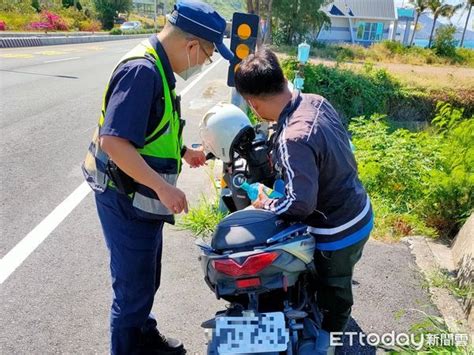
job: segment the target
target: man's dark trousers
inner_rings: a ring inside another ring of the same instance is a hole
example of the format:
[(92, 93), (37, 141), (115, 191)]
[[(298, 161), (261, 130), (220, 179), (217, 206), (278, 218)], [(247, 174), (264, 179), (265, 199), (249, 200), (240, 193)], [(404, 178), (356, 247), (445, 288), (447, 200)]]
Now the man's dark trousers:
[(351, 308), (353, 304), (352, 283), (353, 270), (356, 263), (360, 260), (364, 246), (370, 236), (368, 236), (357, 243), (339, 250), (329, 251), (315, 250), (315, 264), (318, 277), (317, 284), (317, 297), (318, 305), (323, 313), (323, 317), (322, 328), (328, 332), (339, 332), (344, 331), (351, 314)]
[(109, 187), (103, 194), (96, 194), (96, 203), (98, 212), (110, 257), (110, 265), (113, 293), (113, 301), (110, 316), (111, 346), (111, 354), (117, 355), (126, 354), (133, 354), (138, 352), (141, 337), (148, 331), (156, 327), (156, 321), (150, 313), (152, 308), (155, 294), (160, 285), (161, 269), (163, 221), (141, 220), (136, 214), (129, 197)]

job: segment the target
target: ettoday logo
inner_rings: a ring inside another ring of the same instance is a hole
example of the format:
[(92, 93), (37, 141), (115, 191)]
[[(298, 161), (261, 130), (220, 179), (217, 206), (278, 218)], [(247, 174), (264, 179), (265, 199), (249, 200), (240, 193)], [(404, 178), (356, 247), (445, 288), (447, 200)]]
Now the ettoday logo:
[(452, 334), (448, 333), (436, 334), (415, 334), (398, 333), (392, 332), (383, 334), (371, 333), (366, 334), (358, 332), (334, 332), (330, 333), (330, 346), (343, 346), (343, 341), (342, 340), (344, 336), (348, 337), (348, 345), (352, 347), (357, 341), (360, 346), (367, 346), (404, 347), (412, 347), (418, 351), (422, 350), (424, 346), (449, 346), (464, 347), (469, 344), (469, 336), (466, 334)]

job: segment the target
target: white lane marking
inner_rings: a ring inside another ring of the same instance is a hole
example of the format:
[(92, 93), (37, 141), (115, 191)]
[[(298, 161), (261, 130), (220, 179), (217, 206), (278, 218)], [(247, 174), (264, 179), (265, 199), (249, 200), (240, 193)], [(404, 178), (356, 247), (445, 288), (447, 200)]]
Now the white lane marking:
[(79, 187), (62, 202), (44, 219), (13, 248), (0, 261), (0, 284), (2, 284), (8, 277), (48, 236), (70, 213), (87, 195), (91, 190), (87, 182), (83, 182)]
[(68, 58), (53, 60), (45, 61), (42, 63), (49, 63), (65, 61), (76, 60), (82, 58), (80, 57), (70, 57), (72, 58)]
[(193, 88), (202, 78), (219, 64), (223, 59), (222, 57), (219, 59), (202, 73), (198, 75), (198, 77), (193, 81), (185, 88), (180, 92), (180, 95), (183, 96)]
[[(4, 282), (49, 235), (79, 204), (92, 190), (86, 182), (84, 182), (75, 190), (29, 233), (0, 260), (0, 285)], [(223, 59), (218, 60), (180, 92), (180, 96), (184, 96), (193, 87)]]

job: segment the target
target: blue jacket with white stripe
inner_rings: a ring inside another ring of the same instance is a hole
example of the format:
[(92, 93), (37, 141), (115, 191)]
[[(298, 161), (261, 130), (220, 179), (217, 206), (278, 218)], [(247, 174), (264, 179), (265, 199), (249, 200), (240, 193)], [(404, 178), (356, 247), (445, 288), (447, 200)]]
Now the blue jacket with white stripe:
[(301, 221), (308, 224), (310, 232), (315, 236), (318, 250), (338, 250), (354, 244), (368, 236), (373, 226), (373, 216), (370, 201), (358, 177), (356, 162), (350, 144), (348, 135), (336, 111), (326, 99), (318, 95), (296, 93), (281, 114), (274, 140), (274, 146), (272, 151), (275, 168), (279, 171), (285, 183), (286, 191), (285, 196), (279, 199), (269, 200), (265, 203), (264, 208), (273, 211), (287, 219)]

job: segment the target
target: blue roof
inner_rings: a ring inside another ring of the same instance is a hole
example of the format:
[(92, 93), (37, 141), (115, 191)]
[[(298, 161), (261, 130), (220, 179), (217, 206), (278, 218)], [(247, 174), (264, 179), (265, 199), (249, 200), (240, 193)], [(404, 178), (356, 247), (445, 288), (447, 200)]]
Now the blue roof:
[(333, 5), (330, 10), (329, 13), (335, 16), (344, 16), (344, 14), (337, 6)]

